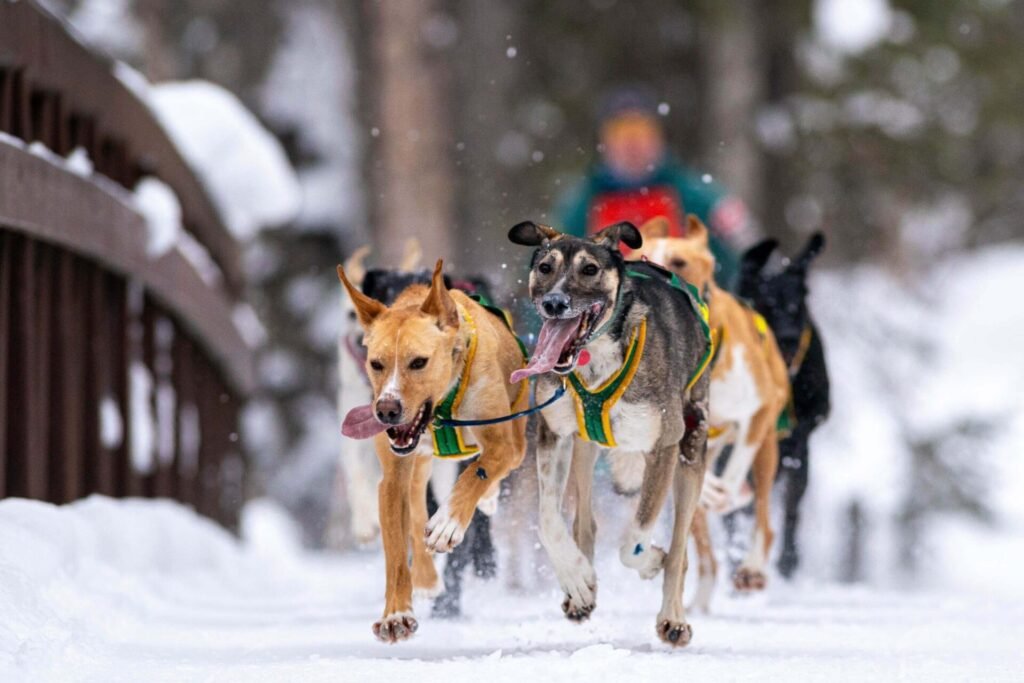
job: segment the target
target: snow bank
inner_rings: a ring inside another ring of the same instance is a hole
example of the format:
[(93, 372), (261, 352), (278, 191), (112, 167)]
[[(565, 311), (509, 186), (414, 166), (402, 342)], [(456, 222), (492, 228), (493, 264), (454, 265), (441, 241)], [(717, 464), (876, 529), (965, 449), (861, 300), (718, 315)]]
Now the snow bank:
[(281, 225), (293, 219), (300, 208), (301, 194), (298, 182), (281, 146), (232, 93), (214, 84), (202, 81), (160, 83), (150, 86), (147, 101), (188, 162), (204, 181), (226, 224), (240, 241), (251, 239), (261, 228)]
[[(125, 643), (148, 637), (174, 652), (174, 643), (160, 636), (160, 630), (190, 617), (196, 621), (186, 629), (197, 634), (214, 626), (208, 610), (230, 595), (244, 614), (246, 606), (256, 608), (284, 590), (304, 601), (307, 588), (292, 572), (298, 553), (298, 539), (289, 536), (293, 523), (273, 504), (262, 500), (243, 512), (247, 534), (254, 539), (254, 546), (243, 545), (217, 524), (172, 501), (133, 499), (119, 500), (94, 496), (62, 507), (18, 498), (0, 501), (0, 681), (71, 681), (156, 680), (165, 667), (158, 663), (143, 676), (122, 671), (118, 662), (140, 654)], [(180, 672), (169, 680), (196, 680)]]
[(1024, 560), (1024, 463), (1019, 456), (1019, 444), (1024, 442), (1024, 366), (1019, 345), (1024, 336), (1024, 309), (1013, 301), (1024, 287), (1024, 246), (998, 246), (941, 260), (928, 274), (912, 281), (898, 280), (881, 267), (867, 266), (813, 275), (811, 300), (825, 342), (832, 383), (833, 415), (812, 439), (811, 479), (802, 537), (818, 564), (813, 569), (820, 576), (834, 578), (845, 555), (844, 517), (853, 501), (859, 502), (866, 516), (865, 578), (886, 583), (899, 575), (897, 564), (901, 543), (897, 520), (914, 488), (922, 486), (921, 472), (914, 472), (910, 443), (942, 437), (965, 420), (988, 425), (984, 436), (967, 446), (948, 463), (954, 469), (943, 477), (977, 476), (987, 489), (981, 502), (991, 510), (992, 521), (987, 525), (955, 509), (926, 523), (917, 553), (923, 581), (949, 587), (978, 588), (1019, 595), (1019, 589), (987, 558), (1002, 557), (1014, 567)]
[[(223, 529), (174, 503), (136, 500), (117, 501), (97, 496), (63, 507), (20, 499), (0, 500), (0, 667), (41, 662), (91, 648), (102, 635), (129, 626), (123, 608), (131, 604), (135, 610), (157, 598), (159, 581), (173, 575), (218, 574), (226, 578), (247, 575), (246, 559), (233, 539)], [(3, 681), (33, 680), (37, 678), (0, 677)]]
[(357, 681), (372, 680), (516, 683), (526, 680), (657, 680), (685, 675), (690, 680), (828, 681), (899, 680), (1017, 680), (1022, 664), (1018, 633), (1024, 608), (1020, 601), (980, 601), (814, 584), (788, 587), (775, 583), (768, 595), (746, 600), (720, 596), (713, 616), (690, 614), (695, 639), (686, 650), (674, 652), (656, 640), (653, 623), (660, 603), (661, 581), (643, 581), (618, 561), (613, 532), (599, 537), (598, 570), (602, 588), (594, 617), (584, 625), (567, 622), (559, 607), (562, 597), (551, 574), (524, 592), (510, 593), (498, 582), (468, 577), (463, 602), (466, 617), (456, 620), (431, 619), (428, 602), (416, 601), (421, 627), (413, 640), (395, 647), (375, 642), (370, 629), (382, 606), (384, 567), (380, 554), (352, 553), (345, 557), (297, 555), (292, 523), (271, 502), (256, 502), (243, 513), (243, 529), (259, 546), (251, 552), (218, 527), (172, 502), (92, 498), (64, 507), (22, 500), (0, 501), (0, 680), (21, 683), (138, 683), (212, 681)]

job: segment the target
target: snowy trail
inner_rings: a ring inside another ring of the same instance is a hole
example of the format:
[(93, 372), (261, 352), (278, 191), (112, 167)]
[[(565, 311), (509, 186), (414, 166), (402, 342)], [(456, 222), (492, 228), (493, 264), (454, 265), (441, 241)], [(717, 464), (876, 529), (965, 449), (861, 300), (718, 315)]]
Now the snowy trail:
[[(416, 605), (422, 625), (414, 640), (394, 647), (375, 642), (369, 629), (382, 603), (382, 558), (370, 552), (334, 557), (313, 555), (269, 559), (237, 544), (220, 531), (172, 504), (92, 500), (62, 508), (20, 501), (0, 502), (0, 681), (210, 681), (485, 680), (489, 683), (586, 676), (596, 680), (649, 680), (660, 675), (709, 680), (1021, 680), (1024, 602), (931, 594), (907, 594), (856, 587), (774, 584), (767, 595), (744, 599), (719, 594), (714, 616), (691, 615), (695, 636), (691, 647), (673, 653), (655, 639), (653, 625), (661, 588), (657, 582), (642, 582), (604, 553), (597, 611), (590, 622), (578, 626), (563, 619), (553, 582), (522, 594), (509, 593), (496, 582), (470, 581), (463, 599), (467, 617), (452, 623), (429, 618), (429, 604)], [(141, 548), (138, 541), (151, 533), (164, 540)]]

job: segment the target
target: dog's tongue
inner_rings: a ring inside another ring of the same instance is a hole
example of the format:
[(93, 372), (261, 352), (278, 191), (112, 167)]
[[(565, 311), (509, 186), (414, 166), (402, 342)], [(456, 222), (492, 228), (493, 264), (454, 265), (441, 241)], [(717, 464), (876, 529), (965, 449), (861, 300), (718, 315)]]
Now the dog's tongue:
[(509, 382), (513, 384), (531, 376), (545, 373), (551, 371), (557, 363), (562, 351), (573, 336), (581, 323), (582, 316), (571, 319), (549, 319), (545, 321), (541, 329), (536, 346), (527, 366), (512, 373)]
[(371, 405), (364, 405), (352, 409), (345, 417), (342, 426), (342, 434), (352, 439), (368, 439), (386, 430), (387, 426), (379, 422), (375, 417)]

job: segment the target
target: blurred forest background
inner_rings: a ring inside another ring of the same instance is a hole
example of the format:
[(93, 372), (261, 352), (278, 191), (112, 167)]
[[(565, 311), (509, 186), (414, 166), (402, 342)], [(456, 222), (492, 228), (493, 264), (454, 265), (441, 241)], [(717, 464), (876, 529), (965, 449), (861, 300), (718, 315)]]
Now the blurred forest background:
[[(247, 249), (253, 304), (270, 332), (261, 358), (262, 397), (247, 410), (245, 435), (260, 474), (253, 485), (287, 503), (301, 519), (311, 542), (319, 543), (327, 516), (329, 486), (336, 457), (335, 340), (340, 321), (334, 266), (361, 243), (374, 244), (374, 262), (396, 263), (402, 240), (416, 234), (425, 245), (425, 257), (445, 256), (454, 269), (488, 274), (506, 295), (521, 277), (526, 251), (506, 244), (505, 229), (524, 218), (548, 219), (558, 197), (595, 157), (594, 111), (601, 92), (619, 83), (645, 82), (657, 91), (672, 146), (681, 158), (746, 199), (760, 234), (771, 234), (791, 253), (811, 232), (824, 229), (830, 239), (823, 265), (836, 274), (816, 291), (827, 342), (838, 348), (831, 365), (838, 387), (830, 441), (843, 483), (816, 484), (822, 495), (844, 492), (835, 516), (857, 535), (862, 524), (891, 525), (902, 552), (893, 562), (911, 570), (921, 559), (915, 554), (922, 517), (955, 509), (981, 522), (991, 518), (991, 491), (975, 471), (964, 477), (965, 452), (986, 462), (981, 444), (991, 442), (1005, 413), (1019, 414), (1016, 402), (974, 412), (968, 404), (952, 407), (953, 415), (915, 423), (913, 391), (945, 392), (954, 403), (962, 389), (947, 383), (939, 389), (919, 386), (946, 347), (932, 333), (943, 324), (917, 317), (943, 301), (933, 265), (967, 250), (985, 249), (1024, 237), (1024, 3), (1012, 0), (46, 0), (85, 39), (157, 81), (205, 78), (234, 92), (285, 144), (303, 189), (303, 209), (290, 226), (266, 231)], [(865, 333), (858, 347), (828, 339), (828, 329)], [(851, 550), (842, 570), (850, 579), (869, 574)], [(864, 294), (838, 305), (854, 282)], [(867, 417), (843, 405), (876, 404)], [(901, 473), (879, 479), (872, 467)]]

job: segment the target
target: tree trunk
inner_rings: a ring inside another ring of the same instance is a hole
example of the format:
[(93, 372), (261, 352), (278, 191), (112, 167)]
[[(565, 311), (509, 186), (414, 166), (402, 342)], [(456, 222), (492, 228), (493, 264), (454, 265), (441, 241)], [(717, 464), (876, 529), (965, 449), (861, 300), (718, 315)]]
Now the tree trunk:
[(755, 117), (757, 108), (764, 98), (765, 78), (759, 38), (758, 13), (754, 5), (744, 0), (721, 0), (709, 13), (710, 29), (703, 35), (706, 114), (704, 121), (704, 155), (715, 171), (716, 179), (745, 201), (756, 215), (762, 207), (762, 171), (761, 156), (755, 132)]
[(445, 104), (447, 88), (443, 65), (424, 40), (424, 27), (437, 12), (439, 3), (435, 0), (411, 2), (388, 2), (370, 0), (367, 11), (374, 78), (377, 116), (372, 125), (378, 136), (374, 178), (375, 187), (371, 197), (377, 222), (372, 231), (376, 249), (382, 264), (396, 264), (405, 239), (414, 235), (420, 240), (427, 262), (439, 257), (452, 257), (453, 187), (451, 151), (453, 147)]

